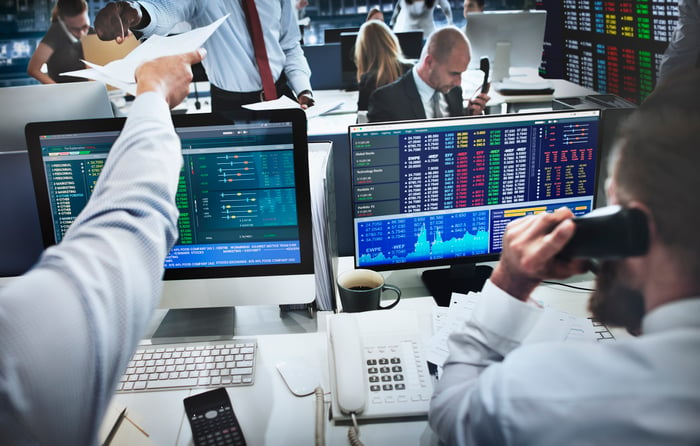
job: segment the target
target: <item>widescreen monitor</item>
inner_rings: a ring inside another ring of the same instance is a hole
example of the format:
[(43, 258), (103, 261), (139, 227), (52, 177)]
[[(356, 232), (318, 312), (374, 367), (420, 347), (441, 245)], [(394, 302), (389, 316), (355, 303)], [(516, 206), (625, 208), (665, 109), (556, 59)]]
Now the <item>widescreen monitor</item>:
[[(452, 291), (466, 292), (473, 287), (462, 274), (471, 271), (478, 276), (484, 274), (484, 269), (474, 269), (475, 263), (497, 260), (502, 248), (502, 237), (508, 222), (525, 215), (551, 211), (566, 205), (578, 216), (593, 210), (595, 202), (600, 122), (600, 110), (570, 111), (481, 116), (354, 125), (349, 128), (352, 177), (352, 201), (355, 267), (382, 271), (400, 269), (445, 266), (466, 266), (457, 273), (449, 268), (425, 271), (423, 280), (440, 305), (448, 302)], [(475, 278), (483, 284), (484, 276)]]
[(496, 69), (500, 61), (497, 56), (497, 48), (502, 48), (507, 54), (508, 67), (538, 69), (540, 65), (542, 58), (547, 11), (535, 11), (509, 10), (507, 11), (491, 11), (469, 14), (467, 19), (466, 34), (471, 46), (471, 57), (469, 69), (479, 69), (480, 59), (487, 56), (490, 60), (493, 68)]
[[(184, 163), (176, 199), (179, 210), (179, 239), (165, 260), (164, 287), (160, 307), (172, 309), (214, 308), (220, 314), (220, 307), (243, 305), (298, 304), (312, 302), (315, 297), (310, 194), (305, 114), (300, 110), (278, 110), (261, 112), (244, 112), (225, 118), (212, 114), (189, 114), (172, 116), (181, 141)], [(42, 230), (46, 246), (60, 242), (65, 232), (90, 197), (94, 184), (123, 125), (123, 117), (104, 120), (87, 120), (32, 124), (27, 127), (31, 164)]]
[[(564, 79), (603, 94), (612, 94), (639, 104), (652, 92), (656, 85), (660, 62), (678, 24), (679, 12), (679, 0), (655, 0), (651, 2), (608, 1), (604, 2), (544, 1), (538, 0), (535, 8), (548, 11), (543, 62), (540, 71), (543, 77), (555, 79)], [(688, 34), (689, 39), (698, 42), (698, 34)]]

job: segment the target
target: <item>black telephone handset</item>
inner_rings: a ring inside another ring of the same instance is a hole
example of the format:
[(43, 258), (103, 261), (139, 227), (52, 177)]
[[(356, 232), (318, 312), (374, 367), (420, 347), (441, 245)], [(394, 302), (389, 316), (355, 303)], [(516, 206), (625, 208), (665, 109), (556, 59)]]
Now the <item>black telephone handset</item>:
[(624, 208), (616, 205), (597, 209), (581, 217), (573, 218), (576, 228), (572, 238), (557, 256), (561, 258), (616, 259), (644, 255), (649, 249), (649, 235), (646, 215), (641, 210)]
[(490, 63), (488, 57), (482, 57), (480, 60), (480, 70), (484, 72), (484, 76), (482, 85), (481, 89), (481, 93), (486, 93), (489, 88), (488, 81), (488, 77), (490, 69)]

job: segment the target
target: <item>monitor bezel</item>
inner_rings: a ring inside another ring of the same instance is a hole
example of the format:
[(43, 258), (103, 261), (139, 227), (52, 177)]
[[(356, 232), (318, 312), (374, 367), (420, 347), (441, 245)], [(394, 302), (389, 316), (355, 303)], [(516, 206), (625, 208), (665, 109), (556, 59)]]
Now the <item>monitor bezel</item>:
[[(465, 33), (470, 43), (471, 52), (470, 69), (478, 69), (481, 57), (488, 57), (494, 66), (495, 61), (497, 44), (505, 34), (511, 44), (508, 67), (519, 68), (536, 69), (541, 65), (544, 48), (544, 38), (546, 27), (547, 12), (543, 10), (533, 10), (504, 10), (475, 12), (468, 15)], [(530, 43), (534, 43), (535, 37), (540, 47), (526, 45)], [(526, 33), (518, 32), (526, 29)]]
[[(175, 128), (228, 125), (258, 122), (291, 122), (293, 130), (294, 159), (300, 254), (300, 263), (287, 264), (230, 266), (222, 267), (175, 268), (164, 270), (163, 280), (168, 281), (182, 280), (314, 274), (311, 205), (308, 162), (307, 123), (305, 113), (300, 109), (286, 109), (282, 110), (246, 111), (229, 112), (224, 115), (211, 113), (172, 115)], [(43, 241), (46, 248), (56, 243), (45, 171), (42, 156), (40, 135), (48, 135), (118, 131), (122, 129), (127, 118), (116, 118), (94, 119), (29, 123), (25, 128), (31, 169)]]
[(432, 119), (422, 119), (387, 122), (377, 122), (361, 124), (355, 124), (348, 126), (348, 139), (349, 143), (348, 158), (348, 165), (350, 170), (349, 181), (349, 201), (351, 208), (353, 239), (353, 264), (355, 268), (364, 268), (379, 271), (387, 271), (424, 268), (448, 267), (456, 265), (473, 264), (497, 261), (500, 257), (500, 253), (493, 253), (476, 255), (465, 257), (458, 257), (432, 260), (397, 263), (392, 263), (381, 265), (359, 265), (357, 253), (357, 235), (354, 211), (352, 159), (353, 161), (352, 132), (354, 128), (383, 127), (390, 125), (395, 125), (399, 126), (417, 124), (424, 126), (432, 123), (481, 121), (485, 119), (512, 118), (521, 118), (525, 120), (532, 116), (541, 115), (559, 115), (575, 113), (587, 113), (596, 112), (598, 118), (597, 147), (592, 209), (597, 208), (598, 189), (600, 182), (599, 174), (601, 170), (602, 148), (602, 128), (603, 114), (601, 109), (589, 109), (563, 110), (528, 112), (513, 114), (503, 114), (451, 117)]

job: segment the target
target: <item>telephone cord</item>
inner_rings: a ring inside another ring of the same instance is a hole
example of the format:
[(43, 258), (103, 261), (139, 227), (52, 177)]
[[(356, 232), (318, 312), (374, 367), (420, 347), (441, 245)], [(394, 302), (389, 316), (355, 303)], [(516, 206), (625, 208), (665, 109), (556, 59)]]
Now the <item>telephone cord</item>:
[(353, 411), (351, 414), (352, 422), (352, 426), (349, 427), (348, 432), (348, 439), (351, 446), (364, 446), (359, 437), (359, 427), (357, 421), (356, 415)]
[(325, 435), (324, 412), (325, 405), (324, 398), (324, 394), (323, 390), (321, 386), (317, 386), (315, 389), (316, 409), (315, 437), (315, 446), (325, 446)]

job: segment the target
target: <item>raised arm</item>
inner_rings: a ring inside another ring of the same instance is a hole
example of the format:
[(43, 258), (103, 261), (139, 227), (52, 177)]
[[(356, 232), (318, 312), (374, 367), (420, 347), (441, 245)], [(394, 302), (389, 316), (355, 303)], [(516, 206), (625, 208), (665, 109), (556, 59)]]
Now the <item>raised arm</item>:
[(163, 58), (144, 64), (137, 71), (138, 93), (121, 134), (113, 146), (89, 202), (70, 227), (61, 243), (46, 250), (35, 267), (0, 290), (0, 439), (9, 444), (94, 444), (100, 423), (115, 386), (145, 329), (160, 297), (164, 258), (177, 237), (177, 210), (174, 199), (182, 163), (179, 140), (172, 125), (169, 107), (180, 102), (186, 94), (192, 76), (190, 65), (201, 61), (203, 53), (194, 52), (183, 55)]

